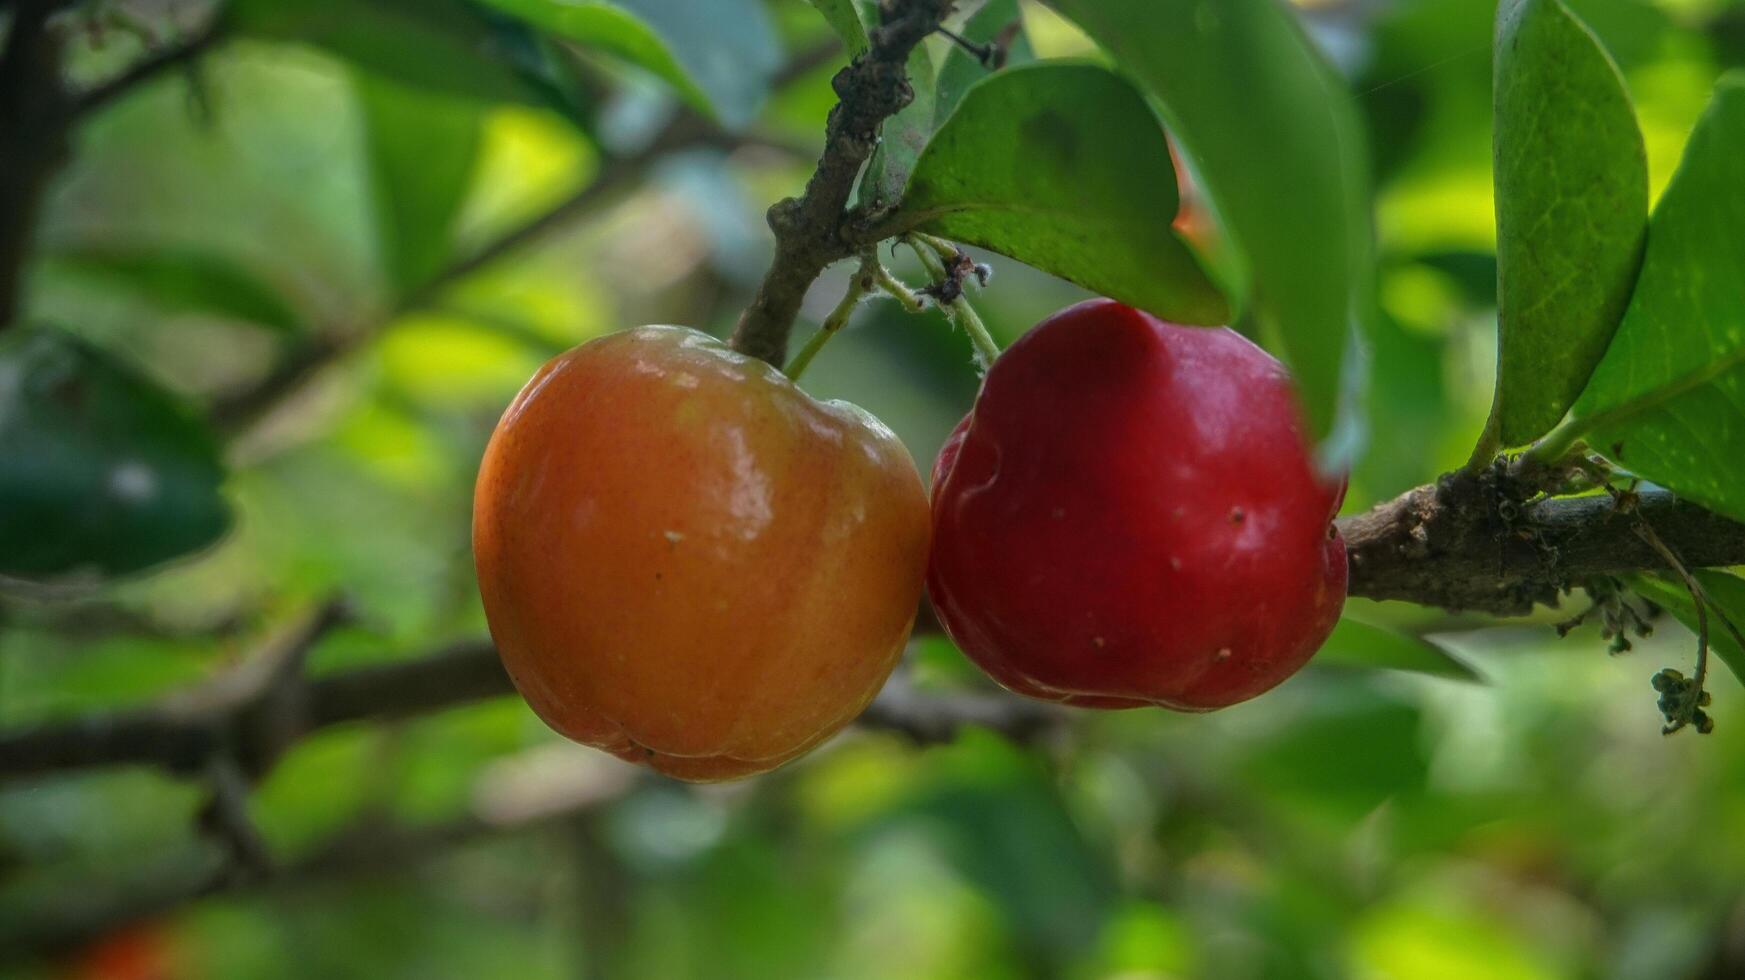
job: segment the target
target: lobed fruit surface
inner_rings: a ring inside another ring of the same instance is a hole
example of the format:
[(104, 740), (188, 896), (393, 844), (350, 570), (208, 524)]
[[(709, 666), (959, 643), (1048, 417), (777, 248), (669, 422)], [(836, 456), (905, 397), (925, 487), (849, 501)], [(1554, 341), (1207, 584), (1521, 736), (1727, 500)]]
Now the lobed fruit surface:
[(943, 625), (965, 653), (1003, 686), (1031, 697), (1103, 709), (1156, 705), (1181, 710), (1209, 710), (1240, 702), (1272, 688), (1302, 667), (1329, 635), (1344, 605), (1347, 570), (1344, 546), (1333, 523), (1346, 484), (1317, 476), (1292, 386), (1283, 365), (1233, 330), (1175, 326), (1110, 300), (1072, 306), (1035, 327), (995, 361), (973, 410), (943, 447), (934, 470), (934, 531), (928, 589)]
[(695, 780), (729, 779), (769, 770), (803, 753), (850, 722), (876, 695), (906, 644), (921, 592), (929, 538), (928, 500), (913, 461), (889, 429), (851, 404), (816, 401), (767, 364), (734, 353), (703, 333), (675, 327), (644, 327), (594, 340), (547, 363), (509, 406), (490, 441), (477, 480), (473, 532), (480, 588), (493, 637), (514, 683), (541, 718), (568, 737), (676, 777)]

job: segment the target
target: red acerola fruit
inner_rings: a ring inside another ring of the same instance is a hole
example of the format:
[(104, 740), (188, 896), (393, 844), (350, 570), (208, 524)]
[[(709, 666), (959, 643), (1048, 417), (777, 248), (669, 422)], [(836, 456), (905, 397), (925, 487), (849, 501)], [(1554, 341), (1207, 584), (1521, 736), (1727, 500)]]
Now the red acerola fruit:
[(1318, 477), (1290, 379), (1280, 362), (1229, 329), (1178, 327), (1109, 300), (1072, 306), (1039, 324), (995, 361), (975, 406), (942, 449), (935, 468), (929, 591), (943, 625), (966, 654), (1002, 685), (1022, 695), (1089, 707), (1120, 708), (1150, 705), (1197, 712), (1231, 705), (1269, 690), (1299, 669), (1323, 643), (1341, 614), (1347, 579), (1345, 547), (1333, 523), (1346, 483)]

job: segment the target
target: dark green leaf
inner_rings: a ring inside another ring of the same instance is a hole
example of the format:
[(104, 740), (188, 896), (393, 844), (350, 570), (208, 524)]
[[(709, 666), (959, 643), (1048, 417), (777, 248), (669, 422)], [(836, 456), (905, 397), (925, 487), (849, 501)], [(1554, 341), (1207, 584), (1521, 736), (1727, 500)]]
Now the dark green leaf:
[(1474, 669), (1448, 652), (1426, 640), (1347, 618), (1340, 620), (1331, 636), (1312, 662), (1317, 665), (1349, 668), (1398, 670), (1469, 682), (1483, 683), (1483, 678)]
[(0, 340), (0, 574), (37, 579), (90, 571), (112, 576), (140, 570), (212, 544), (228, 527), (228, 510), (218, 491), (224, 475), (216, 445), (205, 428), (160, 387), (81, 341), (50, 330), (14, 330)]
[(1497, 384), (1490, 425), (1505, 447), (1526, 444), (1553, 428), (1578, 396), (1624, 316), (1640, 265), (1647, 227), (1648, 185), (1646, 150), (1622, 77), (1593, 34), (1558, 0), (1506, 0), (1497, 11), (1494, 146), (1498, 241), (1499, 350)]
[(1585, 432), (1590, 443), (1632, 471), (1735, 518), (1745, 519), (1745, 273), (1745, 97), (1745, 72), (1724, 77), (1687, 146), (1681, 166), (1655, 210), (1639, 282), (1624, 321), (1573, 412), (1565, 434)]
[(934, 73), (930, 56), (923, 44), (913, 49), (907, 64), (908, 75), (914, 94), (912, 103), (884, 122), (879, 145), (869, 161), (859, 189), (859, 200), (874, 205), (883, 205), (900, 199), (919, 158), (934, 134)]
[(483, 109), (478, 103), (435, 94), (359, 74), (356, 84), (363, 113), (378, 237), (384, 264), (394, 283), (403, 290), (413, 289), (430, 280), (450, 255), (455, 221), (472, 182), (480, 146)]
[[(1721, 659), (1741, 682), (1745, 682), (1745, 650), (1720, 623), (1717, 612), (1745, 631), (1745, 580), (1722, 571), (1700, 570), (1693, 573), (1714, 607), (1710, 610), (1708, 636), (1711, 651)], [(1630, 585), (1635, 591), (1667, 610), (1694, 634), (1699, 627), (1695, 604), (1686, 585), (1669, 574), (1631, 576)]]
[(484, 4), (572, 42), (616, 56), (667, 81), (697, 107), (712, 113), (725, 125), (734, 129), (748, 124), (760, 109), (782, 55), (764, 4), (752, 0), (478, 0)]
[(1191, 251), (1171, 228), (1179, 203), (1175, 174), (1164, 132), (1141, 94), (1120, 76), (1094, 64), (1050, 62), (1001, 71), (973, 87), (921, 157), (903, 199), (898, 218), (908, 226), (989, 248), (1121, 301), (1187, 324), (1216, 324), (1226, 321), (1230, 309)]
[(57, 253), (47, 260), (53, 270), (87, 281), (136, 294), (165, 312), (208, 314), (251, 323), (292, 334), (298, 330), (299, 318), (274, 289), (241, 265), (217, 254), (171, 249), (112, 249), (106, 248)]
[(1293, 368), (1316, 436), (1358, 428), (1346, 357), (1359, 347), (1351, 339), (1371, 317), (1373, 250), (1366, 150), (1351, 97), (1312, 47), (1289, 8), (1275, 0), (1049, 0), (1104, 48), (1162, 103), (1173, 134), (1195, 162), (1237, 248), (1251, 268), (1262, 338)]
[(498, 27), (463, 0), (234, 0), (227, 13), (228, 22), (236, 33), (277, 40), (302, 42), (320, 47), (371, 73), (430, 91), (488, 99), (526, 99), (537, 95), (523, 74), (511, 64)]
[[(960, 33), (965, 39), (978, 44), (998, 44), (1005, 53), (1004, 67), (1015, 67), (1035, 61), (1035, 57), (1023, 28), (1022, 16), (1017, 0), (989, 0), (967, 20)], [(953, 44), (940, 69), (936, 86), (935, 127), (942, 124), (961, 101), (968, 88), (989, 74), (990, 68), (962, 47)]]

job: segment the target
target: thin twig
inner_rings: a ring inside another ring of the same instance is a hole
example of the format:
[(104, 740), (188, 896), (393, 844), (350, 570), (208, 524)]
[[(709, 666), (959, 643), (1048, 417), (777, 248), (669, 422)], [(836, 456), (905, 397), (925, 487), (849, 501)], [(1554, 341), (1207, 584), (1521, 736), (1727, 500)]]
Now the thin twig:
[(1696, 664), (1689, 697), (1682, 700), (1690, 702), (1675, 716), (1669, 713), (1668, 734), (1691, 722), (1690, 711), (1698, 706), (1696, 702), (1701, 698), (1707, 676), (1709, 639), (1707, 610), (1709, 605), (1699, 584), (1678, 558), (1647, 524), (1639, 520), (1633, 523), (1633, 532), (1655, 550), (1682, 581), (1691, 596), (1698, 620)]
[(950, 13), (955, 0), (888, 0), (881, 4), (882, 24), (870, 32), (868, 50), (835, 77), (832, 84), (840, 100), (829, 116), (824, 152), (801, 197), (781, 200), (768, 211), (768, 221), (776, 240), (776, 254), (766, 275), (731, 339), (734, 349), (778, 366), (784, 361), (790, 333), (808, 289), (828, 265), (852, 255), (858, 247), (843, 236), (847, 206), (857, 178), (876, 148), (883, 122), (913, 101), (914, 94), (906, 75), (908, 56)]
[(230, 858), (230, 872), (237, 876), (254, 877), (270, 872), (272, 861), (268, 848), (249, 814), (248, 807), (251, 783), (241, 765), (230, 755), (220, 754), (212, 759), (207, 768), (206, 779), (212, 794), (199, 819), (199, 828), (222, 844)]
[[(977, 367), (984, 373), (991, 368), (1000, 353), (1000, 348), (964, 294), (964, 279), (981, 273), (967, 254), (930, 236), (911, 234), (903, 237), (935, 281), (920, 293), (935, 298), (949, 317), (964, 329), (974, 348)], [(948, 267), (939, 253), (942, 248), (951, 250), (945, 257), (953, 263)]]
[(853, 313), (864, 299), (878, 288), (879, 283), (875, 270), (879, 264), (875, 254), (868, 253), (862, 257), (861, 266), (851, 278), (843, 298), (823, 322), (818, 330), (791, 360), (784, 371), (790, 379), (797, 382), (825, 344), (847, 325)]
[(216, 47), (224, 39), (224, 31), (216, 22), (184, 40), (149, 54), (118, 75), (79, 95), (71, 104), (69, 121), (78, 122), (106, 108), (134, 90), (168, 72), (193, 64)]
[(455, 259), (383, 312), (348, 330), (326, 332), (302, 343), (264, 377), (247, 387), (220, 397), (211, 405), (210, 414), (222, 430), (234, 435), (248, 430), (316, 375), (357, 350), (389, 324), (403, 315), (435, 305), (451, 286), (624, 199), (659, 160), (675, 152), (698, 147), (735, 148), (754, 144), (786, 153), (796, 152), (790, 145), (752, 135), (729, 135), (694, 113), (681, 114), (648, 144), (631, 154), (609, 159), (590, 183), (567, 198), (466, 255)]

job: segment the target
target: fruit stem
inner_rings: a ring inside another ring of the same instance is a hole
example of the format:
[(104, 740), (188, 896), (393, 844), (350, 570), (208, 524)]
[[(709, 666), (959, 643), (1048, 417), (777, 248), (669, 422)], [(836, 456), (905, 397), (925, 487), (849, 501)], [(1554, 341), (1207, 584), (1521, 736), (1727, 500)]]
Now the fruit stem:
[(960, 251), (951, 243), (930, 234), (918, 231), (909, 232), (912, 237), (928, 246), (943, 260), (955, 260)]
[(863, 254), (859, 268), (852, 277), (842, 299), (826, 318), (819, 329), (794, 356), (783, 370), (790, 380), (797, 382), (826, 343), (847, 324), (855, 310), (863, 299), (881, 285), (876, 272), (878, 261), (870, 254)]
[[(974, 346), (976, 363), (983, 374), (987, 371), (1001, 352), (985, 325), (959, 289), (950, 303), (940, 305), (948, 318), (963, 328)], [(959, 250), (937, 238), (919, 233), (912, 233), (904, 238), (936, 283), (945, 284), (950, 280), (950, 274), (941, 257), (957, 258)]]
[(1524, 459), (1536, 464), (1547, 466), (1553, 465), (1564, 457), (1591, 426), (1590, 420), (1571, 417), (1535, 442), (1522, 454)]
[(1466, 465), (1466, 471), (1476, 475), (1489, 467), (1502, 448), (1497, 416), (1493, 413), (1486, 425)]
[(922, 313), (925, 309), (925, 304), (921, 298), (905, 284), (899, 280), (882, 265), (875, 261), (874, 273), (878, 286), (895, 300), (910, 314)]

